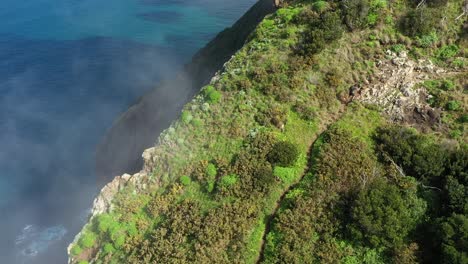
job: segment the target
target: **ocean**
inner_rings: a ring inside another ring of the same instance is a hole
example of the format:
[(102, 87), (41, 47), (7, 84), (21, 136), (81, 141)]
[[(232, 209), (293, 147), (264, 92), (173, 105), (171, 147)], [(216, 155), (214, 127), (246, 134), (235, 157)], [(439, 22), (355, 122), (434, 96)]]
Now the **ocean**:
[(194, 53), (223, 29), (231, 25), (250, 7), (254, 4), (255, 0), (222, 1), (210, 0), (41, 0), (21, 1), (15, 0), (2, 0), (0, 4), (0, 118), (0, 231), (0, 263), (66, 263), (66, 247), (86, 220), (93, 199), (99, 189), (94, 171), (96, 147), (115, 119), (142, 95), (156, 86), (159, 81), (175, 75)]

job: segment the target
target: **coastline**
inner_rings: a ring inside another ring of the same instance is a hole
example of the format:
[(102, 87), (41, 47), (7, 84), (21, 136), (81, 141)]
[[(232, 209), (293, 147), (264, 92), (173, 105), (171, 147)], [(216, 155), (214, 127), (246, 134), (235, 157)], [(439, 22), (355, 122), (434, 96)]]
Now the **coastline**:
[[(151, 172), (154, 146), (159, 136), (163, 130), (168, 128), (172, 121), (176, 119), (184, 105), (190, 101), (198, 92), (202, 86), (208, 84), (239, 49), (246, 43), (250, 34), (263, 19), (267, 15), (274, 12), (276, 8), (272, 0), (260, 0), (252, 7), (231, 27), (221, 32), (203, 48), (195, 54), (190, 63), (185, 66), (183, 71), (172, 81), (164, 81), (154, 89), (144, 95), (124, 113), (118, 117), (98, 147), (97, 152), (96, 171), (98, 182), (104, 186), (93, 201), (93, 206), (87, 222), (83, 228), (75, 237), (73, 241), (67, 248), (70, 263), (74, 262), (70, 255), (70, 250), (80, 237), (82, 232), (95, 216), (112, 210), (112, 201), (114, 196), (128, 184), (132, 184), (139, 189), (145, 190), (147, 186), (144, 180)], [(172, 94), (172, 88), (182, 86), (177, 95)]]

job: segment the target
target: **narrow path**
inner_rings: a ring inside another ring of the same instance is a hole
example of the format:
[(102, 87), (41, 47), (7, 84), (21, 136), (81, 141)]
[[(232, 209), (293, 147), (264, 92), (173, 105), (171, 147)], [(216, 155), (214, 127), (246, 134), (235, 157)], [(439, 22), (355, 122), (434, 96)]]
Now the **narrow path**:
[(261, 246), (260, 252), (256, 262), (254, 263), (262, 263), (264, 260), (264, 253), (266, 245), (266, 237), (270, 232), (272, 227), (273, 221), (278, 212), (285, 197), (289, 192), (289, 191), (293, 189), (303, 180), (305, 176), (310, 170), (312, 161), (311, 156), (313, 147), (320, 136), (323, 132), (317, 134), (317, 136), (313, 142), (309, 147), (307, 154), (307, 164), (300, 178), (295, 182), (288, 187), (284, 191), (280, 197), (276, 202), (273, 212), (269, 215), (267, 217), (265, 228), (262, 235)]

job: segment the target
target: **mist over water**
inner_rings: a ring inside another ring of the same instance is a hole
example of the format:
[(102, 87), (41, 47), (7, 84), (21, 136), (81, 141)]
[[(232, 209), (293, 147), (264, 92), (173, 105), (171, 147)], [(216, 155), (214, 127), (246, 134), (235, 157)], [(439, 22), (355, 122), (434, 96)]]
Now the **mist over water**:
[(203, 0), (39, 0), (29, 1), (3, 0), (0, 4), (0, 80), (0, 216), (0, 263), (66, 263), (65, 248), (85, 221), (93, 198), (101, 187), (96, 184), (94, 168), (96, 146), (117, 117), (142, 95), (156, 85), (161, 79), (173, 76), (194, 53), (225, 27), (229, 26), (253, 4), (256, 0), (227, 1)]

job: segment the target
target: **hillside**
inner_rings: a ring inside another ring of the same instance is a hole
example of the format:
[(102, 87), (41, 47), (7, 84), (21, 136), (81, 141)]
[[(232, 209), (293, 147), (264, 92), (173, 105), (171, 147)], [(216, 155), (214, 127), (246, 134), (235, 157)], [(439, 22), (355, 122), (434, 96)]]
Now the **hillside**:
[(468, 263), (468, 162), (467, 127), (468, 53), (467, 24), (468, 1), (429, 0), (423, 1), (348, 0), (344, 1), (287, 1), (273, 14), (267, 16), (249, 36), (243, 46), (182, 110), (179, 117), (160, 136), (157, 144), (143, 153), (144, 167), (138, 174), (120, 176), (106, 186), (95, 201), (92, 218), (69, 248), (70, 263), (439, 263)]

